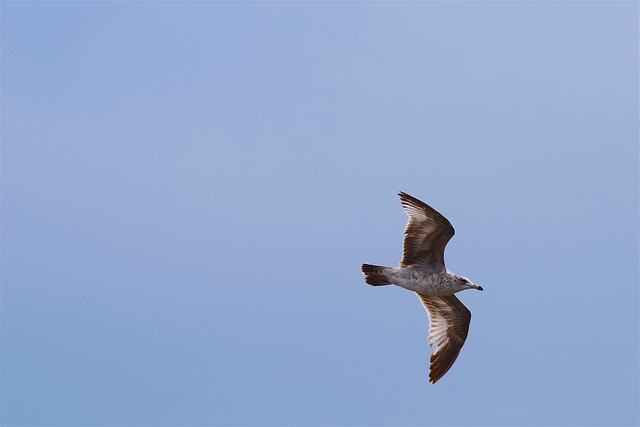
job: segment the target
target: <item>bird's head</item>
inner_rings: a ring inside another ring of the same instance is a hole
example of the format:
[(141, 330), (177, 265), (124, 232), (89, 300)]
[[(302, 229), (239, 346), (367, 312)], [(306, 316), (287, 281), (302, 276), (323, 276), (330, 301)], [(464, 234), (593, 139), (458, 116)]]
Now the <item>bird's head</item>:
[(477, 285), (472, 282), (467, 278), (463, 276), (455, 275), (454, 277), (456, 281), (456, 282), (460, 287), (462, 290), (471, 289), (476, 289), (480, 291), (484, 291), (483, 290), (482, 286)]

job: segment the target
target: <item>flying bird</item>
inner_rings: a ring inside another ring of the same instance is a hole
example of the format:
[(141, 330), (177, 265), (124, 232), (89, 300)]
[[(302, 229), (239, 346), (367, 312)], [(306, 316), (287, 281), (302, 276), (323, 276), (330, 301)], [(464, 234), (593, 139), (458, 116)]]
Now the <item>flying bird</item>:
[(427, 204), (403, 192), (400, 192), (401, 204), (409, 219), (404, 232), (403, 256), (399, 267), (390, 267), (362, 264), (362, 270), (367, 284), (374, 286), (381, 286), (393, 284), (415, 292), (427, 311), (430, 323), (428, 338), (428, 345), (436, 347), (430, 358), (429, 382), (435, 383), (452, 367), (468, 335), (471, 313), (454, 294), (469, 289), (483, 290), (483, 288), (471, 282), (468, 278), (452, 273), (445, 267), (444, 256), (445, 247), (456, 231), (446, 218)]

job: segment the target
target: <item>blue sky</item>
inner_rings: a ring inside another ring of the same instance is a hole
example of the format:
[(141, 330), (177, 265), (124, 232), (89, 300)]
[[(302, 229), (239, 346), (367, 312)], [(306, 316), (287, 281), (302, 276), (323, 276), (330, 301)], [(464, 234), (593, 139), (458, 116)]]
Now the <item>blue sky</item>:
[[(635, 425), (639, 424), (638, 151), (638, 6), (637, 2), (2, 2), (2, 424), (11, 425)], [(415, 295), (396, 287), (367, 287), (359, 268), (362, 262), (397, 266), (405, 221), (396, 193), (401, 190), (426, 201), (449, 218), (457, 232), (446, 251), (447, 267), (483, 286), (485, 291), (458, 294), (473, 313), (469, 337), (454, 368), (436, 385), (428, 384), (427, 316)]]

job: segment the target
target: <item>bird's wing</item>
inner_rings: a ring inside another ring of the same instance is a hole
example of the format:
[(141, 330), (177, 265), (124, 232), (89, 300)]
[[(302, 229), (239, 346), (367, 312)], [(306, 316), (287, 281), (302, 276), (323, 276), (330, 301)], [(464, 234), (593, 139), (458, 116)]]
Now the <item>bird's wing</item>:
[(400, 267), (413, 266), (429, 267), (437, 271), (445, 271), (444, 254), (445, 246), (454, 234), (455, 230), (449, 221), (437, 211), (421, 201), (403, 192), (399, 192), (403, 209), (409, 218), (405, 231), (403, 250), (403, 256)]
[(460, 301), (455, 295), (435, 297), (417, 293), (427, 311), (430, 322), (428, 341), (429, 346), (437, 347), (430, 358), (430, 368), (429, 381), (435, 383), (449, 370), (456, 360), (468, 334), (471, 313)]

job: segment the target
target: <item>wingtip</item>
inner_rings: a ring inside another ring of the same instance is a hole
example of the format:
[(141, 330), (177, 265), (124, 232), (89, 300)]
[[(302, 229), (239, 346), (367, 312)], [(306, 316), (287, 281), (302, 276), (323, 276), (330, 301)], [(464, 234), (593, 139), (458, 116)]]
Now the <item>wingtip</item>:
[(402, 191), (399, 191), (398, 194), (401, 200), (402, 205), (405, 206), (405, 205), (415, 203), (416, 199), (412, 196)]

